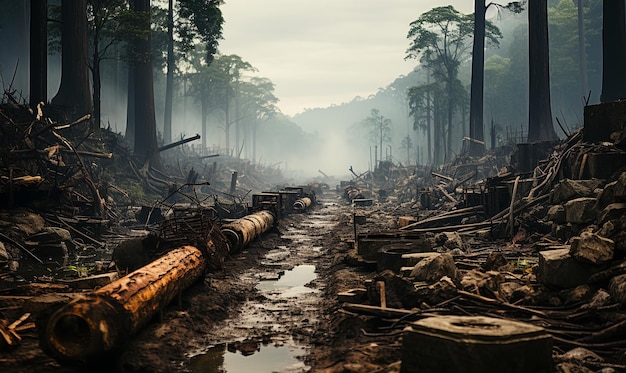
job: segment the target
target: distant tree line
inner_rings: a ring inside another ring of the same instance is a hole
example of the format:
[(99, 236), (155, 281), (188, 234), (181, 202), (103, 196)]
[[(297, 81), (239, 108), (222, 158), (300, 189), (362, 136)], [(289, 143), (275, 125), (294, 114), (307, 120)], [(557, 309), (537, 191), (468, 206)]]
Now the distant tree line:
[[(63, 109), (70, 118), (91, 114), (94, 129), (111, 124), (102, 119), (120, 113), (125, 106), (125, 136), (136, 155), (144, 160), (146, 167), (161, 168), (158, 146), (174, 141), (173, 131), (179, 131), (181, 138), (189, 128), (202, 133), (202, 149), (207, 149), (211, 136), (233, 155), (239, 156), (244, 149), (251, 157), (256, 157), (256, 127), (278, 113), (273, 83), (267, 79), (252, 75), (257, 70), (237, 55), (221, 55), (218, 50), (224, 20), (220, 9), (223, 0), (26, 0), (13, 3), (7, 10), (30, 17), (30, 36), (27, 43), (14, 42), (16, 47), (12, 52), (4, 51), (2, 64), (9, 64), (9, 58), (15, 59), (16, 72), (29, 71), (30, 84), (24, 97), (32, 107), (40, 102), (49, 103)], [(50, 56), (53, 60), (56, 53), (61, 55), (60, 80), (58, 91), (49, 100), (48, 73)], [(4, 40), (9, 39), (7, 32), (26, 27), (6, 13), (0, 20)], [(223, 131), (223, 137), (207, 131), (207, 120), (213, 120)], [(193, 116), (189, 112), (202, 121), (195, 126), (184, 123)], [(236, 138), (233, 148), (229, 137), (234, 130)], [(157, 122), (163, 122), (162, 130), (157, 130)], [(3, 84), (8, 84), (3, 73)], [(191, 105), (193, 99), (200, 105)], [(177, 116), (173, 118), (177, 106)]]

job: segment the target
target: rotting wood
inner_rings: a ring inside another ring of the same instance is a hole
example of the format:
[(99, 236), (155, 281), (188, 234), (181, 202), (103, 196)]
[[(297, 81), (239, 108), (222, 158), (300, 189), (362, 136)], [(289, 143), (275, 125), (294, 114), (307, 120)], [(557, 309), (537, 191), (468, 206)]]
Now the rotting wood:
[[(73, 301), (60, 309), (49, 318), (42, 331), (41, 346), (49, 354), (60, 361), (75, 362), (86, 362), (115, 350), (152, 318), (155, 313), (164, 307), (181, 292), (198, 279), (204, 272), (207, 260), (201, 250), (192, 246), (184, 246), (173, 250), (160, 258), (118, 280)], [(212, 241), (208, 240), (207, 245), (212, 247)]]
[(200, 139), (200, 135), (196, 134), (195, 136), (185, 139), (180, 140), (163, 146), (158, 148), (158, 152), (160, 152), (179, 146), (187, 143), (193, 141)]
[(267, 210), (262, 210), (231, 222), (222, 226), (221, 230), (228, 240), (229, 242), (229, 251), (232, 253), (237, 253), (253, 240), (274, 226), (276, 219), (273, 213)]

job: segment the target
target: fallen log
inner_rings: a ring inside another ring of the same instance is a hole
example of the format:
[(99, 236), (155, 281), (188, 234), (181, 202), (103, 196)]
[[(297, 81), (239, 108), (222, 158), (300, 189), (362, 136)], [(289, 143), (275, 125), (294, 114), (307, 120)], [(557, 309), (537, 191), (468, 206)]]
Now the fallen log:
[(295, 211), (302, 212), (304, 211), (312, 205), (312, 201), (311, 198), (307, 197), (303, 197), (303, 198), (296, 200), (293, 205), (293, 208)]
[[(158, 259), (116, 281), (71, 302), (52, 314), (45, 324), (40, 341), (42, 349), (51, 356), (62, 362), (83, 363), (101, 357), (118, 348), (133, 334), (149, 321), (157, 311), (161, 310), (175, 297), (199, 278), (204, 272), (207, 260), (200, 249), (192, 246), (184, 246), (175, 249)], [(207, 243), (209, 249), (214, 245), (210, 239)]]
[(228, 240), (230, 253), (237, 253), (253, 240), (270, 229), (274, 224), (276, 220), (274, 214), (266, 209), (233, 221), (222, 226), (221, 231)]

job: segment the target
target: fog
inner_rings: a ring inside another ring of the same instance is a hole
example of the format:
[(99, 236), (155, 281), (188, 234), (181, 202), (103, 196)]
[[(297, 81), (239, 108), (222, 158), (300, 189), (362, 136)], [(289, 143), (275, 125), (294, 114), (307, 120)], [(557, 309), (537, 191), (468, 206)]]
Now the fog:
[[(208, 117), (206, 145), (209, 149), (199, 149), (201, 141), (194, 142), (193, 147), (199, 151), (245, 158), (264, 166), (280, 168), (288, 177), (303, 179), (318, 177), (323, 173), (342, 179), (351, 178), (350, 167), (358, 174), (374, 169), (380, 158), (379, 142), (365, 123), (373, 108), (390, 121), (390, 139), (383, 142), (382, 160), (388, 160), (398, 165), (433, 164), (432, 155), (427, 154), (428, 140), (423, 129), (414, 130), (414, 118), (410, 117), (406, 93), (409, 87), (427, 84), (426, 73), (414, 59), (411, 66), (381, 86), (375, 79), (362, 81), (360, 90), (346, 99), (318, 107), (319, 100), (310, 96), (311, 102), (306, 109), (290, 115), (281, 112), (282, 101), (290, 102), (294, 97), (280, 97), (279, 93), (286, 91), (275, 87), (277, 112), (269, 117), (260, 117), (254, 120), (244, 116), (235, 119), (230, 129), (230, 147), (226, 148), (223, 111), (213, 109)], [(497, 49), (487, 48), (485, 59), (485, 134), (488, 138), (490, 124), (494, 123), (498, 140), (494, 145), (487, 139), (487, 147), (504, 145), (514, 140), (514, 131), (523, 132), (527, 126), (527, 95), (526, 14), (515, 15), (490, 11), (489, 18), (501, 29), (503, 36)], [(7, 3), (0, 19), (0, 41), (3, 52), (0, 56), (0, 72), (4, 89), (10, 86), (25, 101), (28, 97), (28, 10), (27, 1)], [(582, 121), (582, 99), (574, 71), (564, 69), (563, 62), (569, 57), (559, 38), (571, 32), (570, 25), (551, 25), (552, 71), (552, 103), (554, 117), (559, 118), (570, 131)], [(120, 46), (102, 65), (102, 127), (124, 135), (126, 124), (127, 69)], [(194, 83), (189, 70), (181, 69), (175, 81), (173, 124), (173, 141), (202, 133), (201, 107), (197, 95), (190, 94), (190, 86)], [(459, 109), (454, 112), (451, 149), (453, 155), (461, 154), (462, 137), (467, 135), (469, 111)], [(157, 130), (162, 134), (165, 88), (165, 73), (163, 67), (155, 66), (154, 81)], [(51, 53), (48, 57), (48, 100), (54, 96), (60, 82), (60, 54)], [(589, 79), (592, 92), (590, 103), (596, 102), (599, 94), (599, 68), (597, 56), (590, 52)], [(317, 86), (332, 86), (332, 81), (351, 74), (350, 69), (325, 66), (327, 80), (317, 80)], [(469, 93), (471, 56), (466, 57), (459, 70), (459, 79)], [(408, 23), (399, 28), (404, 30), (398, 37), (405, 41), (396, 54), (402, 59), (409, 42), (406, 38)], [(597, 50), (599, 43), (599, 33), (590, 33), (587, 40), (589, 52)], [(291, 64), (290, 75), (306, 75), (309, 67)], [(264, 77), (263, 68), (241, 78)], [(265, 58), (281, 59), (280, 51), (272, 50)], [(255, 67), (255, 60), (230, 50)], [(408, 136), (411, 145), (408, 149), (403, 143)], [(371, 49), (377, 53), (388, 53), (383, 50)], [(420, 14), (413, 14), (410, 19), (416, 19)], [(303, 93), (298, 100), (308, 97)], [(328, 95), (335, 97), (329, 89)], [(563, 137), (563, 131), (556, 130)]]

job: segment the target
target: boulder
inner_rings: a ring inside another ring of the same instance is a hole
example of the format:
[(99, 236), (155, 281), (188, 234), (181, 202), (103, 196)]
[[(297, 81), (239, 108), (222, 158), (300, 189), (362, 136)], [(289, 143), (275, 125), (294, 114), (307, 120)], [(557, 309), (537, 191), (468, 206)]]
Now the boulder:
[(559, 204), (560, 205), (555, 205), (551, 206), (546, 215), (546, 220), (554, 222), (558, 224), (561, 224), (566, 223), (566, 217), (565, 208), (564, 206)]
[(626, 172), (622, 172), (615, 185), (614, 195), (616, 201), (626, 201)]
[(610, 220), (614, 220), (619, 219), (626, 214), (626, 203), (611, 203), (604, 208), (598, 215), (598, 223), (601, 225)]
[(575, 224), (583, 224), (588, 223), (596, 219), (596, 205), (597, 201), (595, 198), (585, 197), (581, 197), (569, 201), (565, 204), (566, 220), (568, 223)]
[(457, 278), (457, 269), (452, 255), (448, 253), (444, 253), (436, 256), (426, 258), (417, 263), (411, 272), (410, 277), (411, 277), (418, 281), (423, 281), (433, 283), (445, 276), (455, 279)]
[(590, 197), (594, 195), (594, 190), (602, 185), (603, 181), (598, 179), (582, 180), (578, 180), (564, 179), (551, 191), (551, 200), (553, 204), (560, 204), (581, 197)]
[(622, 274), (612, 278), (609, 284), (609, 292), (612, 298), (623, 305), (626, 305), (626, 274)]
[(618, 181), (613, 181), (613, 182), (606, 184), (604, 188), (600, 194), (598, 198), (598, 202), (600, 206), (607, 206), (607, 205), (615, 202), (615, 189), (617, 182)]
[(572, 288), (587, 283), (590, 276), (602, 270), (603, 267), (590, 265), (574, 259), (569, 253), (571, 248), (562, 248), (564, 249), (547, 250), (539, 252), (539, 266), (537, 275), (539, 281), (546, 285), (561, 288)]
[(601, 265), (610, 262), (613, 258), (615, 245), (614, 241), (589, 232), (583, 232), (580, 236), (572, 239), (570, 251), (571, 256), (580, 261), (590, 263), (594, 265)]

